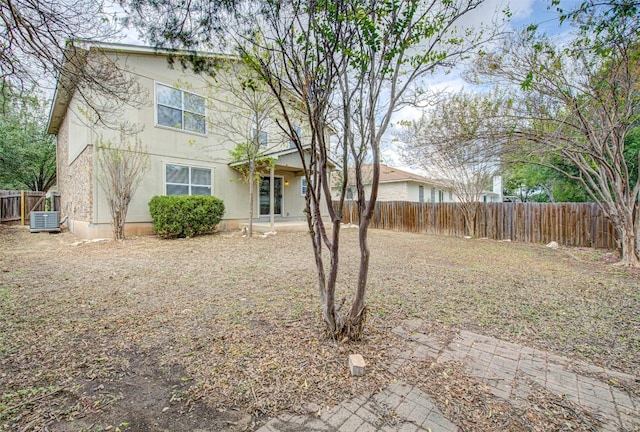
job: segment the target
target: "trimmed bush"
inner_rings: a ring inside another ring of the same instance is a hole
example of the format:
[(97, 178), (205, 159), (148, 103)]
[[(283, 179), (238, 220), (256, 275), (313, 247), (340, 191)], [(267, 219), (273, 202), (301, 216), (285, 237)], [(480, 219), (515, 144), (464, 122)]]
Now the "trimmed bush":
[(191, 237), (207, 233), (213, 232), (221, 220), (225, 210), (223, 201), (218, 198), (210, 196), (200, 196), (179, 195), (175, 196), (154, 196), (148, 204), (153, 221), (153, 229), (156, 234), (164, 238), (185, 237)]

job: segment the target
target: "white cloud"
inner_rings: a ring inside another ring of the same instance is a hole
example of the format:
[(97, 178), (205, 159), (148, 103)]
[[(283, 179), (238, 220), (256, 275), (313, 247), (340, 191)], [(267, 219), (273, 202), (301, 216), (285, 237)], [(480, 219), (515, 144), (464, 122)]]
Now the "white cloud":
[(544, 0), (487, 0), (474, 10), (461, 18), (459, 22), (460, 26), (467, 27), (476, 27), (489, 25), (492, 23), (509, 19), (503, 11), (509, 10), (512, 15), (511, 19), (525, 19), (533, 15), (534, 7), (538, 3), (542, 4)]

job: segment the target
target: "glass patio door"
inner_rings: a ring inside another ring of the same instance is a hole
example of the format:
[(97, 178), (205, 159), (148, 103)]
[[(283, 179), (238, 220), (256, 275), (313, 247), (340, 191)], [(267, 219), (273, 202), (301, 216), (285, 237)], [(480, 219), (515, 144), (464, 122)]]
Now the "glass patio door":
[[(270, 177), (266, 177), (262, 179), (260, 186), (259, 206), (260, 206), (259, 212), (260, 216), (268, 216), (270, 213)], [(282, 197), (283, 193), (282, 186), (282, 177), (274, 177), (274, 215), (282, 215)]]

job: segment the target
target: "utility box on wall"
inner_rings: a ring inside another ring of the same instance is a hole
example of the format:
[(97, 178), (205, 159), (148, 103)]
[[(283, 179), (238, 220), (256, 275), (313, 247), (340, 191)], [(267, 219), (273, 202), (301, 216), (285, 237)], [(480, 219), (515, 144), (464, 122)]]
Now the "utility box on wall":
[(60, 213), (56, 211), (32, 211), (30, 214), (30, 232), (60, 232)]

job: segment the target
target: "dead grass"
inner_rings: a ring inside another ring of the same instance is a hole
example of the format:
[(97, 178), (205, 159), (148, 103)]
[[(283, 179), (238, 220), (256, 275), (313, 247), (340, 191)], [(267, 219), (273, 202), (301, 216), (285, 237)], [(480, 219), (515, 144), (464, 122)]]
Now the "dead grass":
[[(388, 331), (408, 317), (421, 317), (437, 332), (448, 333), (464, 328), (637, 375), (640, 369), (640, 272), (609, 265), (609, 256), (602, 252), (585, 250), (552, 250), (539, 246), (376, 231), (371, 232), (372, 261), (367, 301), (369, 312), (366, 340), (359, 344), (338, 344), (322, 339), (322, 327), (311, 248), (304, 233), (281, 234), (265, 239), (247, 239), (233, 233), (178, 240), (161, 240), (155, 237), (71, 246), (76, 239), (69, 235), (30, 234), (21, 227), (0, 227), (0, 430), (103, 430), (109, 426), (132, 430), (196, 430), (198, 419), (209, 416), (208, 427), (217, 430), (244, 430), (258, 426), (262, 416), (285, 410), (300, 412), (338, 403), (351, 395), (373, 393), (395, 378), (386, 369), (405, 342)], [(356, 276), (357, 250), (356, 230), (343, 231), (339, 297), (349, 297)], [(347, 354), (356, 351), (364, 355), (370, 366), (364, 379), (351, 379), (346, 366)], [(513, 411), (496, 405), (492, 421), (506, 422)], [(469, 400), (483, 401), (481, 387), (474, 383)], [(516, 425), (511, 430), (528, 430)]]

